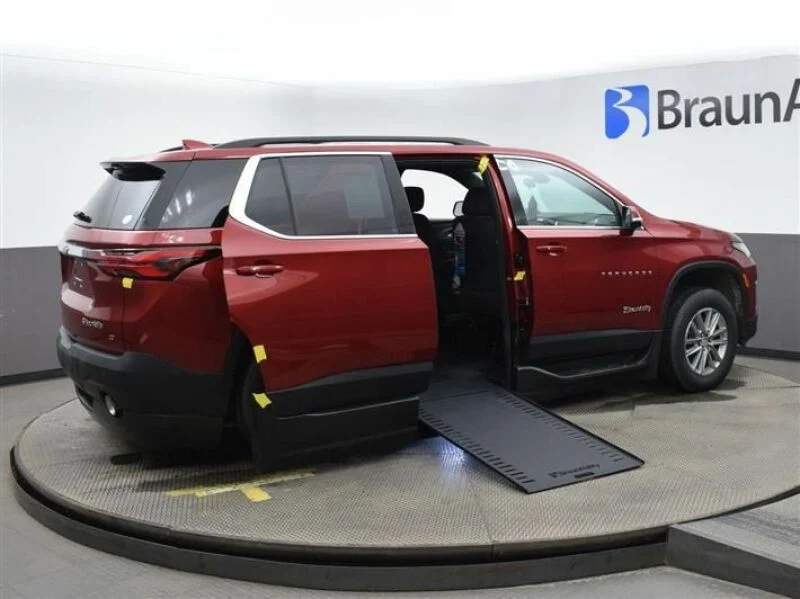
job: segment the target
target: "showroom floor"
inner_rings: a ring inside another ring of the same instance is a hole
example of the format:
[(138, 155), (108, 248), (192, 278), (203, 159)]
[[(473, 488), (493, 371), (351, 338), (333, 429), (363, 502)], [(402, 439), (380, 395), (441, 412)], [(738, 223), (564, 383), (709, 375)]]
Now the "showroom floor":
[[(1, 463), (0, 504), (0, 594), (1, 599), (20, 597), (207, 597), (217, 596), (270, 597), (320, 597), (347, 594), (276, 587), (178, 572), (102, 553), (71, 542), (50, 531), (27, 515), (14, 499), (7, 458), (3, 458)], [(661, 567), (628, 573), (543, 585), (474, 592), (475, 596), (496, 597), (609, 597), (628, 596), (673, 597), (762, 596), (756, 590), (666, 567)], [(71, 387), (65, 378), (0, 389), (0, 429), (3, 449), (7, 455), (20, 431), (31, 419), (63, 402)], [(800, 363), (741, 357), (738, 363), (762, 369), (800, 383)], [(458, 592), (416, 593), (417, 596), (463, 596), (471, 593)], [(392, 595), (363, 593), (366, 597)]]

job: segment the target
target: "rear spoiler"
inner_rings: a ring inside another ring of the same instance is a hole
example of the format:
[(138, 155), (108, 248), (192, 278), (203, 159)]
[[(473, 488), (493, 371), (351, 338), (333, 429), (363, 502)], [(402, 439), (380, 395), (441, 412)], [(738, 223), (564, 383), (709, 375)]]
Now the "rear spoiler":
[(132, 181), (138, 181), (157, 180), (163, 177), (165, 171), (152, 163), (135, 161), (109, 161), (100, 163), (103, 169), (116, 179)]

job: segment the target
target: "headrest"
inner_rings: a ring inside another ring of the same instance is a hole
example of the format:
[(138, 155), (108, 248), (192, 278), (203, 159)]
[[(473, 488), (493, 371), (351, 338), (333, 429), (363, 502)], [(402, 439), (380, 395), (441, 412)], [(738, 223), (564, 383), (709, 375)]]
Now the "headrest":
[(485, 187), (476, 188), (470, 189), (463, 200), (462, 213), (468, 216), (487, 216), (492, 215), (490, 204), (490, 199)]
[(404, 187), (409, 203), (412, 212), (419, 212), (424, 206), (424, 192), (423, 188), (414, 186)]

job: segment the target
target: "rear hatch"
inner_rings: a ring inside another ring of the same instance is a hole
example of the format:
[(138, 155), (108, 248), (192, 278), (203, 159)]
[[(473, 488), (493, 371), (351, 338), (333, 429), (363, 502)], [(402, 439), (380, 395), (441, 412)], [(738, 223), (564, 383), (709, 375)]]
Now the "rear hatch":
[[(208, 230), (222, 225), (231, 193), (217, 193), (217, 185), (223, 185), (230, 191), (242, 167), (241, 161), (204, 161), (200, 163), (188, 161), (161, 161), (157, 162), (115, 162), (102, 164), (108, 176), (85, 207), (75, 213), (75, 222), (67, 231), (60, 247), (62, 278), (61, 301), (63, 326), (72, 338), (84, 344), (115, 353), (126, 351), (125, 334), (131, 323), (126, 323), (126, 302), (135, 281), (144, 279), (149, 284), (171, 282), (186, 268), (219, 255), (218, 243), (214, 245)], [(150, 311), (155, 297), (143, 297), (138, 313)]]

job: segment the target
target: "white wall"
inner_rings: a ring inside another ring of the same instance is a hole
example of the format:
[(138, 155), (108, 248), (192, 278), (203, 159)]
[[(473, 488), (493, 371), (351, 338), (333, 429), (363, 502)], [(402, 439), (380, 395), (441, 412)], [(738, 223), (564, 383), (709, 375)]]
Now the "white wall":
[(589, 168), (655, 213), (740, 232), (757, 233), (800, 233), (800, 110), (790, 123), (652, 131), (648, 138), (627, 137), (611, 140), (604, 136), (604, 91), (608, 87), (643, 83), (655, 89), (672, 87), (688, 97), (777, 90), (785, 100), (793, 77), (800, 77), (800, 57), (792, 56), (745, 61), (713, 63), (514, 84), (438, 89), (405, 90), (306, 88), (88, 63), (2, 56), (2, 99), (0, 181), (0, 247), (55, 246), (75, 209), (80, 208), (104, 175), (96, 163), (110, 156), (144, 153), (179, 144), (183, 136), (215, 141), (258, 135), (350, 133), (444, 135), (473, 137), (497, 144), (535, 148), (564, 155)]
[(3, 154), (0, 163), (0, 247), (56, 246), (74, 211), (82, 206), (105, 175), (97, 163), (109, 157), (149, 153), (179, 144), (184, 137), (215, 141), (269, 134), (296, 134), (304, 131), (309, 93), (306, 88), (108, 65), (10, 56), (1, 56), (0, 139)]
[(606, 138), (604, 130), (604, 94), (607, 87), (643, 84), (650, 86), (652, 104), (656, 89), (677, 89), (684, 98), (733, 94), (737, 108), (742, 94), (775, 90), (786, 102), (794, 79), (800, 76), (800, 56), (788, 56), (745, 61), (712, 63), (515, 84), (439, 89), (384, 91), (372, 89), (316, 89), (315, 130), (319, 134), (350, 133), (445, 135), (471, 137), (495, 144), (530, 148), (561, 154), (590, 169), (652, 212), (673, 218), (693, 221), (728, 230), (752, 233), (800, 233), (800, 109), (791, 122), (654, 130), (655, 110), (651, 106), (651, 133), (646, 137)]

